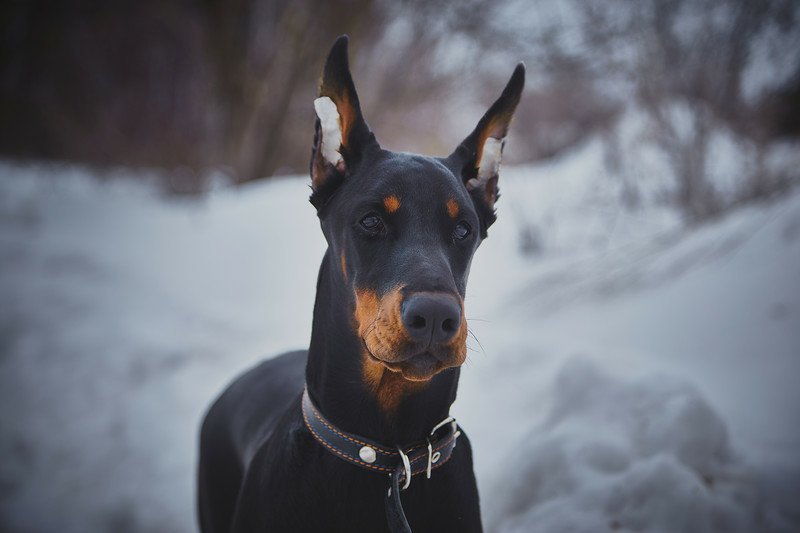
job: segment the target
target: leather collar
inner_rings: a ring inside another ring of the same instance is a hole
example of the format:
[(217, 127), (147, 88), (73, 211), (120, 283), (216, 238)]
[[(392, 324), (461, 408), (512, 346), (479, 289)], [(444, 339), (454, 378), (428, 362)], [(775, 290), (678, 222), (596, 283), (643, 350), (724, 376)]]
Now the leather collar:
[(413, 476), (425, 472), (427, 478), (431, 478), (431, 472), (448, 462), (455, 447), (457, 439), (461, 433), (454, 418), (448, 417), (434, 427), (426, 440), (402, 446), (381, 444), (361, 436), (343, 431), (335, 426), (322, 415), (311, 399), (306, 388), (302, 397), (302, 411), (305, 425), (314, 437), (324, 448), (337, 457), (367, 470), (390, 476), (386, 502), (387, 521), (393, 531), (410, 531), (400, 503), (399, 492), (408, 487)]

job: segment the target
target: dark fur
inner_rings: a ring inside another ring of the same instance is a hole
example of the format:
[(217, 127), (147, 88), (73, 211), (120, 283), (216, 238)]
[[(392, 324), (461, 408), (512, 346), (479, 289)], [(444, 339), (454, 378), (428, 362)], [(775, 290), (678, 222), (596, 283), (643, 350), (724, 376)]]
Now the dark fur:
[[(356, 121), (342, 151), (346, 168), (335, 168), (319, 158), (319, 120), (311, 169), (315, 192), (312, 196), (329, 246), (320, 268), (309, 351), (288, 353), (264, 362), (237, 379), (211, 406), (201, 429), (198, 490), (200, 526), (205, 533), (282, 531), (387, 531), (383, 502), (389, 478), (346, 463), (320, 446), (304, 426), (299, 400), (305, 383), (321, 412), (339, 428), (388, 444), (403, 444), (423, 440), (434, 425), (446, 417), (455, 398), (460, 368), (447, 368), (401, 398), (397, 408), (387, 413), (363, 378), (364, 342), (354, 326), (355, 289), (367, 288), (381, 295), (402, 283), (404, 298), (421, 291), (464, 296), (470, 261), (494, 216), (493, 210), (475, 190), (469, 193), (464, 182), (474, 176), (480, 131), (473, 132), (448, 159), (390, 152), (380, 148), (363, 119), (347, 65), (346, 38), (339, 38), (328, 59), (320, 92), (340, 104), (336, 97), (348, 96)], [(430, 480), (417, 475), (401, 497), (413, 531), (481, 531), (480, 514), (469, 439), (462, 434), (449, 463), (436, 470)], [(481, 123), (486, 125), (502, 111), (506, 129), (522, 88), (522, 72), (519, 68), (506, 90)], [(378, 213), (386, 222), (386, 233), (379, 236), (364, 235), (357, 223), (368, 212)], [(452, 238), (456, 222), (466, 221), (475, 231), (460, 242)], [(381, 202), (389, 195), (397, 195), (402, 205), (396, 213), (386, 213)], [(443, 208), (448, 199), (456, 199), (462, 209), (456, 221)], [(342, 272), (340, 254), (346, 256), (346, 269)]]

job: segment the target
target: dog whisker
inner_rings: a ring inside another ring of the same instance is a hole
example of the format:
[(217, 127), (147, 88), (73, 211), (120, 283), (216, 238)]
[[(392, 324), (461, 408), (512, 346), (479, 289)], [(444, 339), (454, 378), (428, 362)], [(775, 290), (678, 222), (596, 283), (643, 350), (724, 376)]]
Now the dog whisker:
[(485, 355), (486, 353), (482, 344), (470, 327), (466, 330), (468, 331), (468, 335), (477, 342), (481, 352)]

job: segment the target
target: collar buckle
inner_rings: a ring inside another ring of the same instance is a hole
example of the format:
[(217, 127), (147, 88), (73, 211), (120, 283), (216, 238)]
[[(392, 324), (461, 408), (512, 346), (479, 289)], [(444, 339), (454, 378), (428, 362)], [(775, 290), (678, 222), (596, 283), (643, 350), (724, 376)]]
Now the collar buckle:
[(427, 459), (426, 478), (430, 480), (433, 464), (438, 462), (441, 457), (441, 452), (438, 451), (434, 452), (431, 440), (435, 435), (437, 431), (448, 424), (451, 424), (451, 431), (453, 434), (453, 448), (461, 432), (458, 428), (458, 425), (454, 417), (449, 416), (434, 426), (426, 440), (428, 453)]

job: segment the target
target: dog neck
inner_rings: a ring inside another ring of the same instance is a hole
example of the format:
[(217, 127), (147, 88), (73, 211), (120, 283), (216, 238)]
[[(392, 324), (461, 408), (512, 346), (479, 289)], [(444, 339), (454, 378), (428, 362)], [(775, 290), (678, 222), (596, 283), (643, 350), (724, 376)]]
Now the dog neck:
[[(449, 369), (439, 373), (426, 383), (406, 382), (400, 375), (385, 371), (379, 382), (371, 384), (365, 379), (363, 365), (364, 345), (354, 326), (354, 297), (351, 289), (344, 281), (339, 269), (331, 267), (330, 249), (323, 258), (318, 279), (311, 339), (306, 370), (306, 381), (310, 396), (326, 418), (345, 431), (362, 435), (376, 441), (388, 444), (406, 444), (423, 440), (437, 423), (448, 416), (450, 407), (456, 397), (459, 369)], [(385, 394), (398, 395), (390, 409), (386, 409), (386, 403), (379, 400)]]

